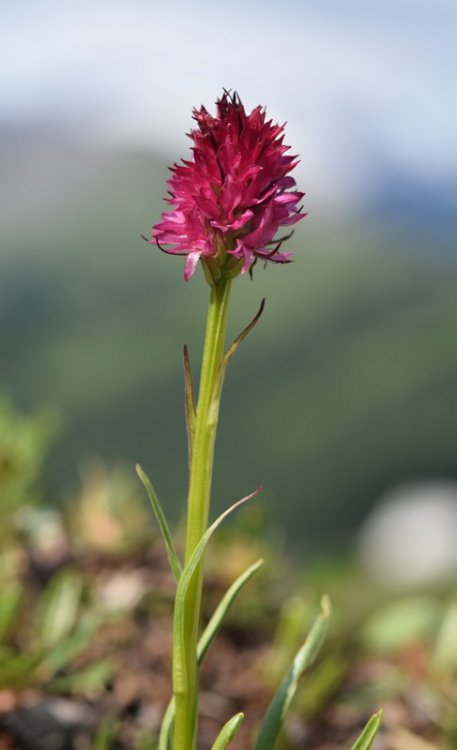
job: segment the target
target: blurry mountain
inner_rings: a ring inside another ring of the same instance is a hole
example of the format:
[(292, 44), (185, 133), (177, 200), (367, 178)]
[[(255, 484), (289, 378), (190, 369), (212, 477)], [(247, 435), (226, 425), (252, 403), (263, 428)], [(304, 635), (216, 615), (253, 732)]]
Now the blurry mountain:
[(365, 198), (363, 209), (364, 213), (376, 221), (390, 224), (399, 227), (405, 227), (411, 231), (427, 232), (441, 243), (434, 250), (457, 253), (455, 238), (457, 230), (457, 174), (442, 175), (424, 174), (412, 174), (409, 170), (402, 168), (398, 162), (394, 163), (385, 157), (372, 160), (372, 172), (374, 176), (374, 183), (370, 192)]
[[(438, 253), (439, 247), (455, 247), (457, 232), (449, 219), (446, 235), (422, 230), (424, 186), (387, 175), (366, 217), (347, 216), (345, 223), (334, 224), (321, 206), (304, 221), (289, 245), (297, 259), (293, 267), (256, 269), (254, 281), (239, 279), (234, 294), (230, 334), (233, 338), (254, 314), (263, 296), (267, 297), (265, 316), (237, 354), (228, 373), (219, 440), (215, 495), (220, 508), (262, 482), (267, 489), (261, 502), (298, 537), (342, 536), (358, 522), (379, 493), (395, 482), (421, 476), (454, 476), (457, 471), (456, 437), (457, 383), (457, 295), (457, 259), (454, 252)], [(11, 394), (21, 409), (48, 402), (61, 407), (66, 424), (53, 453), (47, 477), (57, 496), (74, 476), (82, 459), (94, 455), (132, 465), (139, 460), (150, 472), (167, 507), (177, 514), (186, 492), (186, 453), (182, 406), (181, 346), (187, 341), (197, 370), (208, 289), (200, 276), (184, 284), (181, 260), (165, 256), (139, 238), (160, 215), (167, 174), (165, 159), (152, 153), (103, 150), (50, 127), (39, 130), (2, 130), (0, 148), (0, 302), (1, 390)], [(444, 225), (437, 201), (435, 213), (437, 227)]]
[[(389, 220), (395, 220), (422, 228), (427, 228), (438, 233), (455, 232), (457, 224), (457, 176), (453, 179), (445, 182), (421, 179), (414, 179), (403, 173), (394, 172), (388, 176), (384, 175), (383, 180), (378, 182), (375, 198), (371, 209), (375, 208), (379, 217), (383, 216)], [(455, 243), (452, 250), (457, 251)]]
[[(83, 202), (89, 190), (105, 189), (109, 174), (114, 169), (128, 170), (129, 161), (137, 172), (133, 154), (117, 154), (80, 139), (77, 133), (69, 129), (63, 129), (61, 123), (41, 123), (37, 127), (12, 121), (11, 123), (0, 123), (0, 213), (2, 244), (2, 253), (8, 249), (7, 239), (19, 236), (23, 230), (29, 228), (40, 232), (48, 226), (50, 221), (65, 221), (70, 215), (75, 202)], [(166, 165), (160, 165), (162, 171)]]

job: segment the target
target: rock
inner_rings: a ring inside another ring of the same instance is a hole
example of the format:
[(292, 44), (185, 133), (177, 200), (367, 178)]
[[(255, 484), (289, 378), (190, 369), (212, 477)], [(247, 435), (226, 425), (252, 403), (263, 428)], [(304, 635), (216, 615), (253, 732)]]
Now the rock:
[(381, 498), (359, 532), (358, 551), (363, 567), (375, 581), (389, 588), (402, 589), (414, 589), (454, 579), (457, 573), (457, 483), (449, 481), (430, 481), (401, 485)]

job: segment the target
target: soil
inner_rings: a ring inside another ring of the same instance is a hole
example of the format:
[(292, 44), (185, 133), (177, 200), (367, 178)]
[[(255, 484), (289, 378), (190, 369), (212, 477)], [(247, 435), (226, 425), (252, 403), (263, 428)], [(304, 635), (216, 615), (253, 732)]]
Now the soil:
[[(174, 587), (163, 553), (153, 550), (120, 557), (98, 554), (79, 556), (67, 554), (67, 561), (76, 564), (93, 583), (93, 595), (107, 602), (131, 604), (129, 617), (116, 612), (106, 619), (85, 651), (70, 665), (73, 671), (108, 657), (113, 661), (113, 672), (106, 684), (93, 692), (54, 694), (47, 684), (23, 686), (21, 690), (0, 689), (0, 750), (94, 750), (93, 738), (101, 725), (114, 735), (111, 744), (102, 742), (100, 732), (97, 749), (132, 750), (152, 747), (145, 739), (157, 736), (161, 718), (170, 698), (171, 645), (171, 609)], [(254, 628), (233, 624), (218, 635), (206, 658), (201, 675), (201, 706), (199, 750), (209, 750), (222, 724), (239, 711), (245, 712), (245, 720), (237, 736), (230, 746), (231, 750), (252, 750), (254, 733), (272, 697), (272, 691), (263, 676), (261, 667), (267, 657), (273, 629), (273, 621)], [(331, 750), (349, 745), (377, 707), (370, 698), (357, 704), (347, 699), (365, 685), (375, 685), (392, 666), (390, 661), (372, 657), (352, 655), (351, 664), (334, 693), (311, 719), (296, 710), (288, 721), (285, 747), (291, 750)], [(385, 703), (383, 728), (377, 741), (377, 750), (430, 750), (434, 747), (443, 747), (442, 735), (433, 712), (421, 692), (423, 654), (420, 647), (402, 655), (409, 678), (407, 689)], [(32, 591), (39, 591), (63, 560), (42, 561), (31, 553), (24, 568), (24, 580)], [(227, 587), (213, 578), (208, 584), (214, 597)], [(417, 694), (411, 688), (417, 681)]]

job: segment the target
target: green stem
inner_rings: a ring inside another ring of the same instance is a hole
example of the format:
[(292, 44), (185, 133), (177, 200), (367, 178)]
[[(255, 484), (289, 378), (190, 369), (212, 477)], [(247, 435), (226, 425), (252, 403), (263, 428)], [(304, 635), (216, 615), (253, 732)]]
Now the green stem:
[[(222, 382), (218, 377), (224, 349), (231, 281), (221, 278), (211, 289), (201, 370), (198, 401), (194, 430), (192, 438), (187, 515), (186, 563), (206, 530), (208, 523), (214, 456), (214, 451)], [(185, 608), (185, 646), (184, 653), (185, 665), (175, 665), (178, 672), (185, 672), (188, 677), (185, 692), (179, 692), (175, 689), (176, 708), (173, 744), (174, 750), (195, 750), (196, 744), (198, 717), (198, 682), (197, 649), (202, 589), (202, 568), (200, 564), (189, 586)]]

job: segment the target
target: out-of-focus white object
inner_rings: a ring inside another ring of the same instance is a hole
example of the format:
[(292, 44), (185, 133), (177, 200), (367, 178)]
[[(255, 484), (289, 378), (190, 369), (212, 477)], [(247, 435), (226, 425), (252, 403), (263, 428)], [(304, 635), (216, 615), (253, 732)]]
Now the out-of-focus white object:
[(358, 545), (358, 554), (364, 568), (375, 581), (385, 586), (398, 589), (417, 588), (457, 578), (457, 483), (449, 481), (430, 481), (401, 485), (380, 498), (359, 532)]

